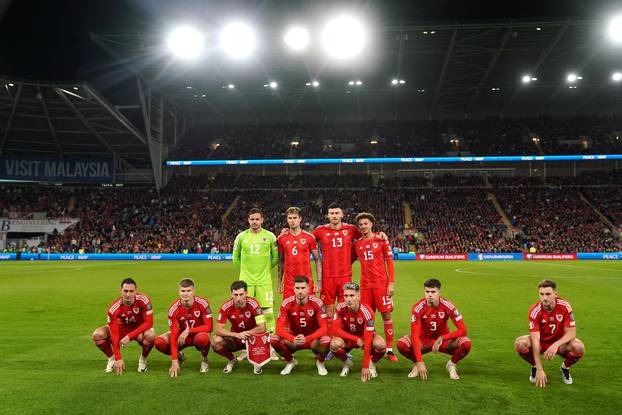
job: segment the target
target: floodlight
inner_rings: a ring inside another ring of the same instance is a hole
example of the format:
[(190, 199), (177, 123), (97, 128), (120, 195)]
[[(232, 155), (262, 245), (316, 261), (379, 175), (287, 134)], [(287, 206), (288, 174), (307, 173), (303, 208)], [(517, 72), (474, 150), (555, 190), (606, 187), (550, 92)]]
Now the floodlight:
[(294, 27), (288, 30), (284, 38), (285, 42), (289, 48), (295, 51), (299, 51), (304, 50), (308, 46), (309, 42), (309, 35), (306, 29), (299, 27)]
[(204, 38), (202, 34), (194, 28), (187, 26), (182, 26), (172, 31), (167, 39), (168, 48), (175, 56), (181, 59), (192, 59), (197, 57), (202, 52), (204, 44)]
[(342, 16), (329, 21), (324, 28), (322, 34), (322, 43), (327, 53), (332, 57), (336, 59), (348, 59), (357, 56), (362, 50), (366, 42), (366, 37), (365, 32), (361, 23), (353, 17), (346, 16)]
[(572, 83), (578, 82), (576, 81), (582, 79), (582, 76), (580, 76), (574, 73), (571, 73), (567, 75), (567, 82)]
[(608, 33), (610, 37), (614, 42), (618, 43), (622, 43), (622, 16), (617, 16), (612, 19), (609, 24), (608, 29)]
[(221, 49), (230, 57), (238, 59), (248, 57), (256, 47), (256, 40), (254, 31), (244, 23), (237, 22), (227, 25), (221, 32), (219, 41)]

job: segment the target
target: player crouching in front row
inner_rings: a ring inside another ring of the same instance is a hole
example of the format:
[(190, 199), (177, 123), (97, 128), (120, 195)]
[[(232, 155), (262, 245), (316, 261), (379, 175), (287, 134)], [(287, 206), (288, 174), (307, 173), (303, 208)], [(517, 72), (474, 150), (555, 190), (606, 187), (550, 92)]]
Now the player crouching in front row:
[(309, 279), (305, 276), (295, 276), (294, 281), (294, 295), (285, 299), (281, 305), (276, 327), (276, 335), (271, 337), (271, 345), (287, 362), (280, 375), (288, 375), (298, 363), (292, 354), (298, 350), (309, 349), (316, 353), (316, 365), (320, 376), (328, 375), (324, 363), (325, 357), (328, 351), (330, 343), (330, 338), (327, 334), (327, 319), (326, 308), (320, 299), (309, 294)]
[(180, 373), (180, 361), (184, 362), (184, 353), (179, 351), (189, 346), (195, 346), (201, 353), (200, 373), (206, 373), (209, 369), (207, 358), (210, 346), (210, 338), (209, 334), (213, 329), (212, 312), (207, 300), (201, 297), (195, 296), (195, 282), (187, 277), (179, 282), (179, 294), (180, 298), (174, 301), (169, 308), (168, 317), (170, 332), (165, 333), (155, 339), (155, 346), (161, 352), (171, 356), (172, 361), (169, 373), (171, 377), (177, 377)]
[[(440, 296), (441, 282), (436, 279), (430, 279), (424, 282), (425, 297), (417, 302), (412, 308), (411, 319), (411, 335), (400, 338), (397, 343), (399, 351), (406, 357), (413, 361), (415, 365), (408, 376), (412, 378), (420, 376), (423, 381), (427, 379), (428, 371), (421, 355), (430, 352), (441, 352), (451, 355), (451, 359), (447, 362), (446, 367), (450, 378), (455, 380), (460, 379), (455, 365), (468, 354), (471, 348), (471, 340), (466, 336), (467, 330), (461, 314), (451, 302)], [(449, 333), (447, 321), (450, 317), (457, 329)]]
[(126, 346), (130, 340), (134, 340), (142, 346), (142, 353), (139, 359), (138, 372), (145, 372), (147, 368), (147, 357), (153, 347), (155, 336), (153, 328), (153, 309), (149, 297), (137, 291), (137, 283), (131, 278), (125, 278), (121, 284), (121, 297), (114, 301), (109, 307), (107, 313), (108, 324), (98, 328), (94, 331), (92, 338), (95, 344), (108, 358), (107, 366), (103, 372), (108, 373), (114, 371), (120, 376), (125, 369), (125, 364), (122, 358), (120, 348)]
[(364, 352), (361, 380), (365, 382), (378, 376), (375, 365), (384, 355), (386, 351), (386, 344), (383, 338), (375, 332), (374, 312), (366, 305), (360, 303), (360, 286), (352, 281), (343, 285), (344, 302), (337, 305), (333, 321), (331, 325), (331, 338), (330, 348), (334, 356), (343, 361), (343, 367), (340, 376), (347, 376), (352, 365), (352, 360), (348, 357), (347, 353), (354, 348), (363, 348)]
[(529, 334), (517, 338), (515, 342), (515, 348), (520, 357), (530, 363), (532, 367), (529, 380), (539, 387), (545, 387), (548, 380), (541, 361), (540, 354), (543, 353), (546, 360), (552, 360), (557, 353), (565, 359), (560, 369), (562, 382), (566, 384), (572, 384), (573, 380), (570, 374), (570, 366), (583, 357), (585, 350), (583, 342), (576, 338), (576, 325), (570, 304), (557, 296), (556, 283), (550, 280), (544, 280), (539, 283), (539, 301), (529, 310)]
[[(256, 334), (266, 333), (266, 328), (265, 319), (261, 307), (256, 299), (247, 296), (247, 285), (245, 281), (239, 280), (233, 282), (230, 288), (231, 294), (231, 298), (222, 305), (218, 315), (215, 330), (215, 334), (212, 338), (212, 347), (216, 353), (226, 358), (228, 362), (223, 370), (225, 374), (230, 373), (238, 362), (232, 352), (244, 350), (246, 346), (244, 342)], [(255, 365), (254, 374), (260, 374), (262, 370), (260, 366)], [(231, 324), (231, 330), (226, 329), (227, 319)]]

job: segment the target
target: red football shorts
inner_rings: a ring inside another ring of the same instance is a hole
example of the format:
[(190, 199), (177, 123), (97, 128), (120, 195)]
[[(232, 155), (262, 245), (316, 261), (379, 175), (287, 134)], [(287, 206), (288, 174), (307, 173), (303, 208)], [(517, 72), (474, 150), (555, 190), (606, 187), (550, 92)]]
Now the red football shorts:
[(322, 288), (320, 296), (321, 299), (325, 305), (334, 305), (336, 299), (338, 303), (339, 303), (344, 301), (343, 292), (343, 285), (347, 283), (352, 281), (351, 276), (346, 277), (336, 278), (327, 278), (322, 281)]
[(377, 311), (382, 313), (389, 312), (393, 310), (393, 303), (392, 298), (386, 295), (386, 287), (384, 288), (376, 288), (360, 289), (360, 295), (361, 303), (365, 304), (371, 307), (374, 312)]

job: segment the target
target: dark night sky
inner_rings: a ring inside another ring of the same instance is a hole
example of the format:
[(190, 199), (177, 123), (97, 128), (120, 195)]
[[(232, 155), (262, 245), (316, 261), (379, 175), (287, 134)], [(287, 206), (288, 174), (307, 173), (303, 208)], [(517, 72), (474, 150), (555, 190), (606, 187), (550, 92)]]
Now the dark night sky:
[[(103, 73), (113, 60), (89, 39), (89, 31), (157, 31), (173, 21), (193, 21), (199, 24), (208, 24), (226, 16), (246, 14), (259, 26), (268, 26), (271, 22), (284, 24), (294, 16), (302, 20), (313, 13), (325, 13), (335, 7), (336, 2), (308, 1), (256, 1), (142, 0), (0, 0), (0, 74), (30, 79), (57, 80), (93, 80)], [(519, 18), (548, 18), (569, 16), (579, 18), (603, 18), (616, 11), (622, 11), (622, 2), (597, 0), (479, 1), (434, 0), (430, 1), (411, 0), (405, 1), (346, 2), (342, 4), (363, 10), (378, 23), (394, 24), (427, 21), (441, 21)]]

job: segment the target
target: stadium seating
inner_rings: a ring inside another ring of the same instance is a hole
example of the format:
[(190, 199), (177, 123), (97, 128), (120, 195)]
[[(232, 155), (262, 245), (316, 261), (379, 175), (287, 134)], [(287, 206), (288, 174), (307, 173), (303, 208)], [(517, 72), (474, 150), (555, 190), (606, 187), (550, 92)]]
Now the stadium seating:
[[(325, 222), (326, 205), (337, 200), (343, 206), (346, 222), (353, 223), (356, 214), (363, 211), (373, 212), (378, 221), (376, 228), (387, 232), (392, 243), (401, 249), (424, 253), (519, 252), (534, 248), (539, 252), (585, 252), (622, 251), (622, 244), (615, 236), (615, 227), (622, 228), (622, 196), (619, 173), (610, 171), (582, 174), (576, 178), (548, 178), (546, 184), (541, 178), (514, 178), (450, 175), (395, 177), (373, 180), (370, 175), (292, 176), (264, 176), (219, 174), (215, 176), (175, 176), (159, 196), (151, 187), (51, 187), (9, 185), (0, 187), (0, 212), (2, 216), (24, 217), (33, 212), (46, 212), (48, 217), (80, 217), (80, 223), (61, 234), (50, 235), (43, 249), (57, 252), (230, 252), (236, 234), (247, 227), (246, 214), (251, 207), (260, 207), (265, 213), (265, 227), (277, 233), (286, 225), (284, 211), (289, 205), (303, 208), (303, 227), (309, 230)], [(509, 228), (489, 198), (489, 194), (494, 194), (511, 222)]]

